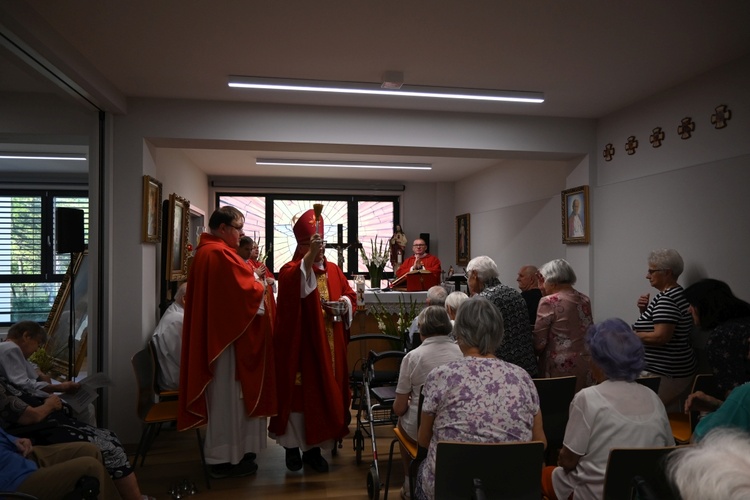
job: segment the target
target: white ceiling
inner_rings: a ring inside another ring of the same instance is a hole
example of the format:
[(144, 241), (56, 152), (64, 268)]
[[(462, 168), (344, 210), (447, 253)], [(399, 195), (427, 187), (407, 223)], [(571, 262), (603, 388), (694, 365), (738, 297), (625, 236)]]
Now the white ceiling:
[[(44, 0), (13, 0), (33, 9), (29, 13), (66, 42), (56, 50), (70, 52), (85, 59), (124, 96), (452, 111), (564, 117), (598, 118), (750, 53), (750, 3), (744, 0), (694, 1), (674, 0), (617, 2), (596, 0), (470, 0), (303, 1), (171, 0), (77, 0), (69, 3)], [(542, 91), (547, 99), (542, 105), (476, 103), (241, 90), (226, 87), (228, 75), (371, 82), (379, 82), (384, 71), (402, 71), (407, 84), (416, 85)], [(432, 179), (448, 180), (500, 162), (502, 158), (473, 158), (420, 151), (418, 157), (394, 151), (267, 151), (207, 149), (184, 143), (179, 151), (211, 175), (241, 175), (257, 156), (323, 159), (386, 160), (435, 163)], [(0, 90), (35, 89), (17, 66), (0, 58)], [(374, 171), (328, 171), (311, 175), (344, 178), (376, 178)], [(300, 177), (300, 171), (268, 170), (263, 175)], [(394, 171), (384, 171), (382, 178), (393, 179)]]

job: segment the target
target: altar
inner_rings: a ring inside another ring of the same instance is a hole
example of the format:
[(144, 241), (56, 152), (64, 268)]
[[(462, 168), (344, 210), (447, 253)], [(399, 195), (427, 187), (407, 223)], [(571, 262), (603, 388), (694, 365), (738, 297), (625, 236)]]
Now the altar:
[(373, 307), (381, 308), (396, 316), (402, 308), (407, 309), (411, 309), (412, 303), (416, 304), (417, 310), (421, 311), (425, 306), (427, 291), (418, 292), (384, 291), (369, 288), (365, 290), (364, 299), (365, 305), (364, 310), (356, 310), (350, 332), (351, 336), (365, 334), (380, 333), (376, 319), (371, 314)]

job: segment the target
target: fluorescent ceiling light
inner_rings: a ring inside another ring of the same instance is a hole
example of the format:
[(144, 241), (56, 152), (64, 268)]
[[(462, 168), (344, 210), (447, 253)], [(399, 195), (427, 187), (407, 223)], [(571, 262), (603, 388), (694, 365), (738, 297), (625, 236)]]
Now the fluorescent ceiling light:
[(351, 161), (308, 160), (307, 160), (257, 158), (256, 165), (277, 166), (323, 167), (344, 168), (385, 169), (420, 170), (432, 170), (431, 164), (421, 163), (371, 162)]
[(29, 160), (52, 160), (75, 161), (85, 161), (87, 156), (78, 154), (56, 154), (52, 153), (48, 154), (32, 153), (0, 153), (0, 159)]
[(451, 99), (487, 101), (498, 101), (528, 103), (544, 103), (544, 93), (538, 92), (473, 89), (433, 87), (404, 85), (397, 89), (383, 89), (379, 83), (336, 82), (312, 80), (298, 80), (239, 76), (230, 76), (228, 86), (236, 88), (241, 88), (336, 93), (378, 95), (410, 97), (421, 97)]

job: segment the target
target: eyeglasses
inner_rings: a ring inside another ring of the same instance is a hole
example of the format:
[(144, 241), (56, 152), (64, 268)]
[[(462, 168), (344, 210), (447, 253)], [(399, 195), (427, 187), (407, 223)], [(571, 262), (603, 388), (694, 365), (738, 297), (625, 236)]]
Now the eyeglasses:
[(237, 226), (233, 224), (230, 224), (228, 225), (235, 229), (241, 232), (243, 231), (244, 227), (245, 226), (241, 225)]
[(666, 269), (648, 269), (647, 271), (647, 275), (652, 275), (656, 273), (657, 272), (662, 271), (666, 271)]
[(413, 247), (426, 247), (426, 244), (414, 244)]

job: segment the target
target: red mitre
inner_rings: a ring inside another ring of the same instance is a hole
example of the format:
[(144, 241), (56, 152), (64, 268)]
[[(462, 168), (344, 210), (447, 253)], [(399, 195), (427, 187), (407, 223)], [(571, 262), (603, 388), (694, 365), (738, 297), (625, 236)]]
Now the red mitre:
[[(307, 244), (312, 236), (316, 231), (316, 225), (315, 221), (314, 210), (310, 209), (302, 214), (293, 226), (293, 232), (298, 244), (303, 243)], [(319, 234), (324, 234), (324, 220), (321, 214), (318, 229)]]

